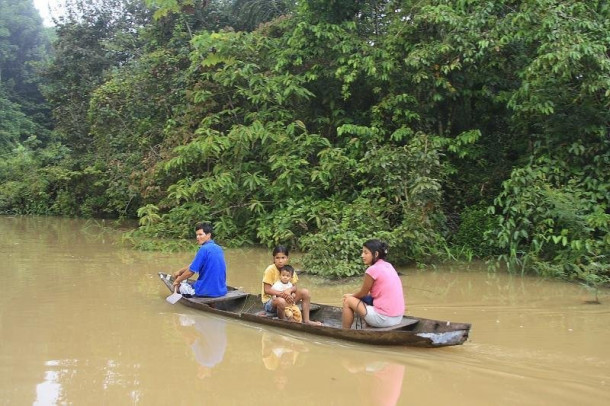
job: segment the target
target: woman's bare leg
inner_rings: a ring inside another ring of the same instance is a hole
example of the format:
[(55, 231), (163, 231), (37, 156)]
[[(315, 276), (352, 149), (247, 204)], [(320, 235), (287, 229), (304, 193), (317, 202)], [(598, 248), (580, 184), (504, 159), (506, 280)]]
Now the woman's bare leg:
[(367, 314), (366, 305), (360, 300), (361, 299), (351, 296), (345, 298), (343, 303), (342, 318), (342, 327), (347, 329), (351, 328), (354, 320), (354, 314), (356, 313), (363, 317)]

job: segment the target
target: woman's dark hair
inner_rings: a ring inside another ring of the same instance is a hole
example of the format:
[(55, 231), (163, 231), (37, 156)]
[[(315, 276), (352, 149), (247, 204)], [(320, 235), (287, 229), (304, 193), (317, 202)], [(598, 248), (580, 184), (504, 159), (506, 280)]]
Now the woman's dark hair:
[(282, 245), (278, 245), (273, 249), (272, 254), (274, 257), (279, 253), (283, 253), (287, 256), (289, 256), (289, 250), (286, 246)]
[(365, 247), (373, 254), (373, 259), (372, 263), (374, 264), (378, 259), (385, 259), (388, 253), (388, 245), (384, 242), (377, 239), (371, 239), (366, 241), (363, 245)]

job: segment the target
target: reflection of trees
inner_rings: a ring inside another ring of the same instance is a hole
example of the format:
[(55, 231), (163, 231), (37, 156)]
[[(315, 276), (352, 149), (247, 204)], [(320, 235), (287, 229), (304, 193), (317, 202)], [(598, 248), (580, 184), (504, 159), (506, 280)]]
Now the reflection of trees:
[[(95, 399), (102, 404), (115, 404), (120, 399), (125, 399), (124, 393), (129, 393), (132, 399), (136, 400), (142, 396), (141, 384), (138, 371), (140, 365), (136, 364), (129, 365), (116, 360), (91, 357), (93, 358), (67, 359), (47, 361), (44, 365), (44, 377), (42, 381), (36, 384), (36, 397), (32, 404), (37, 405), (49, 405), (78, 403), (78, 399), (85, 399), (91, 402), (91, 392), (102, 389), (103, 397)], [(27, 394), (24, 398), (28, 398)]]
[(402, 387), (405, 371), (405, 365), (393, 362), (374, 359), (367, 360), (357, 359), (344, 359), (342, 364), (350, 373), (357, 374), (359, 382), (357, 386), (361, 394), (362, 405), (388, 406), (397, 404), (402, 391)]
[[(8, 348), (21, 348), (26, 341), (28, 345), (27, 356), (14, 356), (12, 361), (6, 354), (6, 349), (0, 353), (10, 363), (6, 366), (15, 371), (28, 371), (13, 378), (6, 374), (2, 376), (13, 380), (2, 388), (14, 386), (16, 391), (10, 393), (6, 404), (106, 404), (110, 405), (133, 404), (175, 404), (175, 392), (153, 389), (161, 385), (180, 388), (184, 383), (184, 376), (208, 377), (212, 368), (218, 368), (225, 355), (225, 320), (195, 315), (190, 322), (181, 323), (177, 315), (171, 314), (164, 329), (158, 330), (158, 323), (152, 323), (140, 314), (118, 318), (114, 315), (96, 314), (94, 322), (82, 324), (82, 314), (73, 308), (71, 313), (63, 309), (64, 305), (47, 306), (45, 313), (52, 320), (59, 320), (62, 314), (66, 323), (56, 323), (39, 330), (22, 321), (17, 314), (9, 319), (9, 324), (15, 326), (24, 325), (32, 333), (29, 341), (23, 340), (21, 327), (14, 327), (8, 343), (4, 341)], [(152, 324), (154, 332), (164, 336), (162, 341), (176, 344), (157, 348), (158, 339), (131, 340), (131, 331), (147, 331)], [(105, 326), (104, 331), (92, 329), (93, 323)], [(186, 345), (174, 340), (184, 338)], [(40, 362), (54, 356), (52, 360)]]
[(179, 314), (177, 323), (185, 341), (191, 348), (196, 361), (199, 363), (197, 376), (201, 379), (211, 376), (213, 368), (223, 360), (227, 345), (226, 328), (226, 321), (222, 319), (218, 318), (203, 316), (194, 316)]

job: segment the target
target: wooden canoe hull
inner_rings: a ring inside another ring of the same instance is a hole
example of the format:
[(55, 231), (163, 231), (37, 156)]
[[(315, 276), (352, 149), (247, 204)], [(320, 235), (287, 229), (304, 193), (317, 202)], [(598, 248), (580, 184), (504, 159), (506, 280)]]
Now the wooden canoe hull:
[[(311, 320), (318, 320), (325, 323), (321, 326), (290, 322), (266, 316), (260, 296), (229, 287), (227, 295), (219, 298), (183, 297), (178, 302), (184, 305), (199, 310), (227, 317), (265, 325), (318, 335), (368, 344), (422, 347), (439, 347), (461, 345), (467, 340), (471, 326), (467, 323), (459, 323), (421, 318), (412, 316), (404, 316), (402, 322), (397, 326), (389, 328), (376, 328), (370, 327), (345, 329), (341, 328), (341, 320), (342, 308), (313, 302), (310, 314)], [(160, 278), (170, 292), (173, 292), (171, 277), (164, 273), (159, 273)]]

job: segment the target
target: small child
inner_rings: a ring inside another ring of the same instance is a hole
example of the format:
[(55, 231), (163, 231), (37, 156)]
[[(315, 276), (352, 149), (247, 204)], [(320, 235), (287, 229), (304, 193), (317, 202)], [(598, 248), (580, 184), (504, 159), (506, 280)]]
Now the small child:
[[(272, 289), (280, 291), (284, 291), (293, 287), (292, 283), (290, 282), (294, 273), (294, 268), (289, 265), (285, 265), (280, 271), (280, 280), (276, 281), (272, 286)], [(301, 312), (298, 306), (293, 303), (292, 305), (286, 306), (285, 311), (285, 319), (296, 322), (302, 322), (302, 317)], [(293, 292), (292, 294), (293, 298), (295, 295)]]

